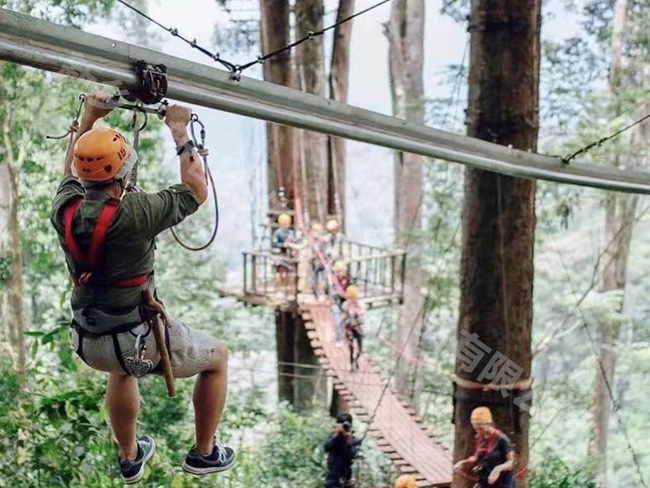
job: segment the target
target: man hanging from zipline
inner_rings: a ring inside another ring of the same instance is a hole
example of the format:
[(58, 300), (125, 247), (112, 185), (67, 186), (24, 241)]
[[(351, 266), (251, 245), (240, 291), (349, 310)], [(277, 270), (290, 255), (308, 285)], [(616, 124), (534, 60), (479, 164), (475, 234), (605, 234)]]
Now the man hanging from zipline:
[[(174, 105), (167, 109), (165, 121), (176, 144), (181, 166), (181, 183), (155, 193), (125, 191), (138, 156), (118, 131), (107, 128), (93, 128), (95, 122), (111, 111), (104, 95), (86, 95), (83, 114), (74, 143), (70, 145), (64, 166), (64, 177), (52, 202), (51, 221), (58, 235), (74, 285), (71, 298), (73, 312), (72, 333), (76, 352), (90, 367), (108, 373), (107, 404), (111, 426), (119, 447), (120, 470), (125, 484), (134, 484), (142, 479), (145, 465), (155, 452), (155, 440), (149, 436), (137, 437), (136, 427), (140, 401), (137, 378), (149, 373), (160, 373), (161, 359), (151, 326), (151, 314), (143, 298), (147, 290), (155, 296), (154, 271), (155, 237), (195, 212), (207, 197), (207, 182), (203, 166), (187, 130), (191, 115), (190, 108)], [(191, 448), (182, 465), (185, 471), (197, 475), (220, 472), (231, 468), (236, 462), (236, 451), (217, 442), (216, 434), (226, 402), (228, 355), (226, 347), (207, 334), (193, 329), (181, 322), (176, 321), (165, 331), (174, 378), (184, 378), (198, 375), (193, 396), (195, 415), (195, 445)]]

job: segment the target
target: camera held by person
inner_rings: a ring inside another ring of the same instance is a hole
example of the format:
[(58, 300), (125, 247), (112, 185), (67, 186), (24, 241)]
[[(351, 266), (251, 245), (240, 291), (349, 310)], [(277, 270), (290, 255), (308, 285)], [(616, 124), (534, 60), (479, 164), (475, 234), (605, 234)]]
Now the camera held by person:
[(354, 486), (354, 481), (352, 477), (352, 467), (354, 459), (358, 456), (362, 442), (354, 436), (353, 425), (353, 420), (351, 414), (341, 414), (337, 419), (335, 429), (330, 435), (324, 447), (328, 454), (327, 465), (327, 477), (325, 483), (325, 488), (337, 488)]

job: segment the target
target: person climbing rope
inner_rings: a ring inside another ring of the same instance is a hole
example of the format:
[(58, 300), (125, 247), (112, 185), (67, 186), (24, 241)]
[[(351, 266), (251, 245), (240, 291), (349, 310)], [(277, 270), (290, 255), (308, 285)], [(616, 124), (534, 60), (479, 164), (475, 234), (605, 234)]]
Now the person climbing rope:
[(494, 427), (492, 414), (488, 407), (478, 407), (472, 411), (470, 420), (473, 428), (477, 433), (474, 448), (474, 453), (468, 458), (458, 461), (454, 466), (454, 472), (461, 472), (464, 467), (473, 465), (472, 473), (478, 476), (478, 482), (476, 486), (480, 488), (514, 488), (513, 476), (514, 456), (510, 441), (507, 436)]
[[(363, 305), (358, 299), (358, 289), (356, 285), (351, 285), (345, 290), (346, 300), (342, 305), (343, 319), (347, 339), (350, 352), (350, 370), (359, 369), (359, 365), (358, 361), (363, 349), (363, 327), (365, 310)], [(356, 344), (356, 355), (355, 352), (355, 342)]]
[(321, 284), (324, 280), (326, 284), (325, 294), (328, 294), (327, 285), (327, 280), (323, 279), (325, 278), (326, 266), (322, 259), (327, 253), (328, 242), (327, 238), (324, 234), (324, 226), (318, 222), (314, 222), (311, 227), (311, 236), (313, 240), (312, 244), (313, 256), (311, 260), (312, 272), (312, 287), (314, 295), (317, 300), (320, 298), (320, 292)]
[[(77, 355), (92, 368), (109, 374), (106, 396), (110, 423), (119, 448), (119, 464), (123, 482), (133, 485), (143, 478), (145, 466), (156, 450), (155, 440), (149, 436), (137, 437), (137, 419), (140, 406), (138, 378), (150, 373), (159, 373), (163, 361), (152, 330), (152, 302), (162, 311), (161, 305), (150, 300), (157, 294), (154, 279), (155, 237), (195, 212), (208, 196), (203, 165), (186, 130), (192, 113), (189, 108), (173, 105), (167, 109), (165, 121), (171, 132), (181, 164), (181, 183), (155, 193), (125, 191), (138, 157), (119, 131), (108, 128), (94, 128), (95, 122), (110, 113), (107, 96), (89, 93), (85, 98), (83, 115), (76, 136), (68, 148), (64, 165), (64, 177), (53, 199), (50, 220), (57, 233), (73, 283), (71, 302), (73, 316), (71, 333)], [(220, 472), (230, 469), (237, 461), (234, 449), (221, 445), (215, 438), (226, 402), (228, 355), (227, 348), (207, 334), (196, 330), (178, 320), (165, 330), (173, 374), (177, 379), (199, 375), (194, 388), (195, 442), (182, 464), (184, 471), (197, 475)]]
[(348, 268), (346, 264), (341, 261), (336, 261), (333, 267), (333, 275), (329, 278), (334, 282), (328, 285), (331, 302), (331, 308), (335, 325), (335, 334), (337, 347), (342, 347), (344, 338), (344, 330), (341, 319), (341, 308), (346, 298), (345, 291), (350, 284), (347, 272)]
[(416, 479), (412, 476), (407, 474), (401, 476), (397, 479), (395, 484), (395, 488), (417, 488), (417, 483)]
[(328, 453), (327, 464), (327, 473), (324, 488), (337, 488), (354, 486), (354, 481), (352, 475), (352, 467), (355, 459), (360, 452), (361, 444), (361, 440), (355, 437), (352, 427), (353, 421), (352, 415), (347, 413), (337, 416), (335, 430), (330, 435), (324, 447), (325, 452)]
[(273, 232), (272, 241), (272, 252), (276, 260), (276, 287), (279, 294), (283, 288), (286, 289), (289, 270), (291, 265), (290, 260), (290, 249), (292, 249), (295, 238), (294, 232), (291, 228), (292, 223), (292, 219), (290, 215), (286, 213), (282, 213), (278, 218), (278, 228)]

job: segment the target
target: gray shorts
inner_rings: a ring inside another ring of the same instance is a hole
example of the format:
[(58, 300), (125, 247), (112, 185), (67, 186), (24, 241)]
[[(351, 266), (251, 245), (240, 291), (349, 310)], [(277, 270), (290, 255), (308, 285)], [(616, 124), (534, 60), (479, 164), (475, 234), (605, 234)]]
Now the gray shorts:
[[(160, 358), (153, 331), (148, 323), (143, 323), (130, 331), (119, 333), (114, 336), (110, 334), (100, 336), (84, 333), (81, 342), (77, 330), (73, 328), (72, 333), (74, 348), (77, 353), (88, 365), (94, 369), (110, 373), (125, 373), (123, 359), (135, 355), (135, 344), (137, 335), (142, 335), (146, 346), (144, 357), (152, 362), (154, 367), (153, 373), (160, 373), (159, 364)], [(179, 378), (191, 377), (211, 367), (219, 354), (224, 354), (225, 349), (212, 337), (206, 333), (192, 328), (180, 321), (176, 321), (173, 326), (167, 329), (168, 337), (168, 345), (174, 377)], [(122, 358), (118, 358), (117, 349), (121, 350)]]

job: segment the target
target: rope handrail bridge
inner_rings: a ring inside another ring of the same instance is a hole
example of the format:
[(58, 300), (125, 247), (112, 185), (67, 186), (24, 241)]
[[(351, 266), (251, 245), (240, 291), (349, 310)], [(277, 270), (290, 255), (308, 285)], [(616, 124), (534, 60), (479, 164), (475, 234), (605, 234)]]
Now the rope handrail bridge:
[(329, 306), (322, 304), (310, 304), (301, 306), (301, 313), (311, 344), (322, 367), (326, 370), (334, 386), (356, 416), (364, 422), (371, 422), (367, 427), (369, 435), (375, 439), (377, 445), (400, 471), (416, 478), (419, 487), (447, 487), (451, 485), (452, 465), (451, 452), (433, 435), (427, 429), (414, 411), (390, 388), (382, 394), (384, 380), (378, 367), (372, 363), (367, 354), (363, 353), (360, 358), (360, 369), (354, 372), (349, 372), (349, 361), (347, 349), (337, 347), (334, 338), (334, 324)]

